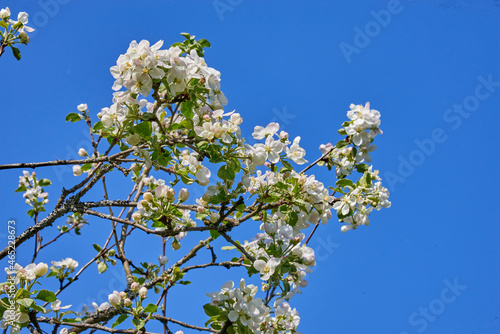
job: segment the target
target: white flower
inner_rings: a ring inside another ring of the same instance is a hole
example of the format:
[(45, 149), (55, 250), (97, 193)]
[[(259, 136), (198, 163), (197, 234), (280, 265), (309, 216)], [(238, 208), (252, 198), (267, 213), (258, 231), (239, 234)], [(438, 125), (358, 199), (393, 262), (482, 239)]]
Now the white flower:
[(33, 32), (34, 30), (34, 29), (26, 25), (28, 22), (28, 14), (25, 12), (20, 12), (18, 15), (18, 22), (10, 20), (10, 22), (8, 23), (15, 24), (19, 22), (22, 24), (20, 30), (19, 28), (19, 32), (25, 32), (23, 31), (29, 32)]
[(74, 176), (78, 176), (82, 175), (83, 172), (80, 165), (74, 165), (73, 168), (73, 172)]
[(71, 258), (67, 258), (60, 261), (52, 261), (52, 265), (56, 267), (67, 268), (71, 270), (72, 272), (77, 266), (78, 268), (78, 262), (74, 260)]
[(338, 201), (333, 204), (333, 209), (340, 211), (343, 215), (347, 215), (355, 205), (356, 204), (356, 200), (355, 196), (351, 196), (347, 195), (345, 196), (344, 196)]
[(261, 274), (261, 279), (265, 281), (269, 279), (274, 273), (275, 272), (275, 268), (280, 264), (280, 260), (277, 258), (272, 257), (269, 261), (257, 260), (253, 263), (254, 268), (260, 272)]
[(87, 104), (79, 104), (77, 107), (77, 109), (81, 112), (83, 112), (87, 110), (88, 108)]
[(252, 134), (253, 138), (258, 140), (264, 138), (268, 136), (272, 136), (278, 132), (279, 128), (279, 124), (274, 122), (273, 122), (269, 124), (265, 127), (265, 128), (261, 126), (257, 126), (254, 128), (254, 132)]
[(3, 19), (8, 19), (10, 17), (11, 13), (9, 8), (7, 7), (0, 10), (0, 18)]
[(293, 144), (289, 147), (291, 148), (285, 147), (285, 150), (288, 158), (300, 165), (301, 165), (307, 162), (308, 161), (304, 159), (304, 157), (306, 153), (304, 149), (299, 146), (299, 141), (300, 143), (301, 137), (299, 136), (294, 139)]
[(351, 229), (352, 229), (353, 226), (351, 225), (345, 225), (341, 227), (341, 231), (344, 233)]
[(67, 309), (71, 307), (71, 305), (63, 306), (61, 306), (61, 302), (60, 300), (56, 300), (56, 301), (51, 303), (51, 307), (54, 312), (56, 312), (62, 309)]

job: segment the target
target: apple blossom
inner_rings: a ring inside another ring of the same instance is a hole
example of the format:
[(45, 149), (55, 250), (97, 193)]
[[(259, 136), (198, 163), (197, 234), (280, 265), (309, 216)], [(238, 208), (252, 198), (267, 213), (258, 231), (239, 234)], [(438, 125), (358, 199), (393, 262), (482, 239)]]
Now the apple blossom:
[(164, 264), (168, 263), (168, 259), (169, 261), (168, 257), (160, 255), (158, 258), (159, 262), (162, 265), (166, 265)]
[(138, 292), (139, 296), (142, 298), (146, 298), (147, 294), (147, 290), (148, 291), (146, 287), (141, 287)]
[(82, 175), (83, 172), (81, 166), (79, 165), (74, 165), (73, 168), (73, 172), (74, 176), (78, 176)]

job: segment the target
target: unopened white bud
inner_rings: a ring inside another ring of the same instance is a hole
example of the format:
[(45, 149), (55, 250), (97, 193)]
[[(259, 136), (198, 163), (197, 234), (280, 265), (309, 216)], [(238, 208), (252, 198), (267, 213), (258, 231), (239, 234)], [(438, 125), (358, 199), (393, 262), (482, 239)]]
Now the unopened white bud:
[(165, 265), (168, 261), (169, 260), (168, 257), (160, 255), (158, 258), (159, 259), (159, 263), (162, 265)]
[(73, 172), (74, 176), (80, 176), (82, 174), (82, 170), (80, 165), (74, 165), (73, 168)]
[(189, 197), (189, 193), (187, 189), (186, 188), (182, 188), (179, 192), (179, 201), (182, 202), (186, 201)]
[(82, 157), (88, 156), (88, 155), (87, 151), (83, 148), (80, 148), (78, 152), (78, 155)]
[(129, 135), (126, 139), (127, 143), (132, 146), (136, 146), (140, 141), (140, 136), (136, 134), (131, 134), (133, 135)]

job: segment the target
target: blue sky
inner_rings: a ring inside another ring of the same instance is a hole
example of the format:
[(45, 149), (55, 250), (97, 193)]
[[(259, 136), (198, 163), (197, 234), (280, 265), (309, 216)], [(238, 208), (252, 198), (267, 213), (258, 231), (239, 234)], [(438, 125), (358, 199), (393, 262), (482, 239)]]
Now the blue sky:
[[(309, 286), (291, 302), (300, 311), (302, 333), (377, 333), (390, 334), (425, 333), (498, 333), (500, 326), (500, 251), (498, 155), (500, 96), (500, 2), (496, 0), (376, 1), (244, 1), (240, 0), (108, 2), (66, 0), (30, 1), (0, 1), (0, 7), (9, 6), (12, 12), (27, 11), (36, 30), (29, 45), (21, 47), (22, 61), (17, 62), (8, 50), (0, 59), (2, 74), (0, 85), (2, 132), (2, 163), (76, 158), (79, 147), (89, 147), (82, 126), (65, 123), (65, 116), (80, 103), (87, 103), (93, 114), (110, 105), (113, 79), (108, 70), (133, 39), (164, 40), (167, 46), (181, 39), (180, 32), (188, 32), (213, 43), (206, 53), (207, 63), (222, 72), (222, 88), (229, 100), (228, 110), (236, 109), (244, 119), (242, 130), (249, 137), (254, 126), (276, 121), (293, 136), (300, 135), (309, 161), (319, 157), (319, 144), (339, 141), (337, 130), (346, 118), (349, 103), (362, 104), (370, 100), (372, 108), (381, 111), (383, 135), (378, 137), (373, 159), (391, 193), (392, 208), (373, 213), (370, 226), (343, 234), (337, 221), (321, 226), (310, 245), (316, 250), (318, 266), (309, 277)], [(203, 293), (218, 290), (231, 274), (214, 270), (192, 278), (192, 286), (182, 288), (168, 300), (172, 316), (201, 325), (206, 319), (200, 306), (210, 300)], [(80, 238), (70, 236), (61, 242), (65, 250), (49, 246), (39, 258), (47, 262), (71, 255), (82, 262), (94, 254), (88, 242), (102, 242), (102, 221), (93, 221)], [(20, 230), (31, 224), (21, 195), (13, 193), (21, 170), (0, 172), (1, 222), (15, 218)], [(122, 274), (116, 269), (99, 281), (92, 272), (83, 278), (95, 279), (93, 284), (79, 284), (79, 293), (61, 295), (76, 306), (87, 299), (98, 300), (120, 286), (115, 279)], [(40, 168), (36, 173), (55, 182), (49, 189), (53, 201), (62, 188), (76, 183), (70, 167), (59, 169)], [(18, 249), (18, 263), (28, 264), (33, 246), (31, 240)], [(147, 248), (140, 238), (130, 242), (153, 261), (160, 250)], [(312, 172), (325, 181), (332, 176), (318, 167)], [(0, 232), (2, 248), (6, 245), (6, 229)], [(247, 239), (255, 233), (256, 225), (247, 228)], [(119, 179), (113, 192), (120, 195)]]

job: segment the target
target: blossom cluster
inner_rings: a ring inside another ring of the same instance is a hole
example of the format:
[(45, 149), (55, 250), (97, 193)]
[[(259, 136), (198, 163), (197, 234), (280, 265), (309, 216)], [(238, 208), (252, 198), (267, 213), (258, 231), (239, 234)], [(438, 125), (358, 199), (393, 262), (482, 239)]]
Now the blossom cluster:
[[(220, 90), (220, 72), (207, 66), (205, 61), (198, 50), (193, 49), (186, 53), (180, 46), (173, 46), (167, 49), (161, 49), (163, 41), (158, 42), (152, 46), (146, 39), (139, 42), (132, 41), (126, 53), (118, 58), (116, 66), (111, 67), (110, 71), (115, 79), (113, 89), (120, 92), (114, 93), (113, 104), (110, 108), (103, 108), (98, 115), (104, 127), (108, 128), (114, 126), (121, 127), (127, 119), (134, 119), (143, 114), (142, 108), (146, 108), (146, 113), (150, 113), (164, 121), (165, 113), (160, 102), (151, 103), (144, 99), (138, 99), (139, 94), (146, 97), (155, 89), (155, 94), (160, 94), (162, 100), (165, 104), (179, 102), (185, 92), (195, 87), (198, 94), (195, 101), (201, 106), (208, 105), (212, 110), (220, 109), (227, 104), (227, 99)], [(181, 121), (183, 117), (179, 115), (177, 122)], [(126, 87), (126, 91), (119, 91), (122, 87)]]
[[(186, 188), (181, 188), (178, 194), (176, 204), (176, 193), (174, 189), (166, 184), (163, 179), (156, 179), (152, 176), (145, 179), (145, 183), (149, 186), (149, 190), (143, 193), (142, 198), (137, 204), (137, 211), (133, 213), (132, 218), (135, 222), (145, 224), (149, 221), (153, 221), (152, 227), (156, 227), (156, 231), (174, 230), (184, 226), (187, 227), (195, 227), (196, 223), (190, 216), (191, 211), (186, 209), (178, 209), (175, 205), (186, 201), (189, 197), (189, 193)], [(179, 232), (174, 239), (173, 246), (178, 245), (178, 241), (186, 236), (186, 232)]]
[[(278, 134), (280, 124), (272, 122), (265, 127), (260, 126), (256, 126), (252, 135), (254, 139), (260, 140), (265, 138), (265, 143), (257, 143), (252, 146), (248, 144), (245, 145), (246, 153), (250, 158), (246, 163), (248, 166), (250, 172), (254, 171), (256, 167), (267, 163), (274, 164), (278, 163), (280, 160), (282, 152), (286, 154), (283, 156), (300, 165), (304, 164), (308, 161), (304, 159), (306, 151), (302, 148), (299, 145), (301, 138), (297, 136), (291, 143), (288, 139), (289, 135), (286, 131), (282, 131)], [(277, 135), (277, 139), (273, 137)]]
[(28, 32), (29, 33), (34, 31), (34, 29), (28, 26), (27, 27), (29, 15), (25, 12), (20, 12), (17, 17), (17, 21), (12, 19), (11, 18), (11, 13), (10, 8), (7, 7), (0, 9), (0, 27), (5, 28), (4, 32), (0, 32), (0, 39), (2, 46), (10, 46), (17, 60), (20, 60), (21, 56), (19, 49), (13, 46), (18, 43), (23, 44), (28, 44), (29, 40)]
[(35, 171), (30, 174), (28, 171), (23, 171), (23, 175), (19, 177), (19, 186), (15, 192), (24, 192), (23, 197), (25, 198), (25, 202), (33, 208), (28, 211), (28, 214), (32, 217), (36, 214), (45, 211), (44, 205), (49, 202), (48, 197), (48, 193), (44, 191), (43, 187), (50, 185), (51, 181), (47, 179), (37, 179)]
[(271, 309), (261, 298), (254, 297), (258, 291), (258, 287), (251, 284), (247, 286), (244, 279), (241, 279), (238, 287), (234, 287), (234, 281), (229, 281), (222, 286), (221, 291), (206, 294), (211, 298), (211, 303), (204, 306), (206, 313), (211, 317), (209, 321), (214, 329), (218, 329), (225, 320), (231, 320), (234, 329), (241, 327), (250, 329), (253, 333), (262, 334), (289, 333), (300, 333), (296, 331), (300, 321), (300, 318), (296, 309), (292, 309), (288, 303), (284, 303), (275, 307), (274, 317), (272, 314)]
[[(29, 297), (29, 291), (37, 281), (37, 279), (46, 275), (48, 271), (48, 264), (41, 262), (37, 264), (32, 263), (24, 267), (17, 263), (4, 269), (8, 276), (7, 282), (2, 284), (0, 294), (5, 293), (9, 293), (9, 298), (8, 303), (10, 304), (8, 308), (4, 310), (2, 320), (0, 324), (0, 328), (5, 329), (9, 327), (11, 328), (11, 334), (17, 334), (20, 332), (21, 328), (26, 326), (30, 320), (26, 305), (23, 301), (27, 293)], [(2, 308), (4, 308), (5, 303), (3, 302)]]

